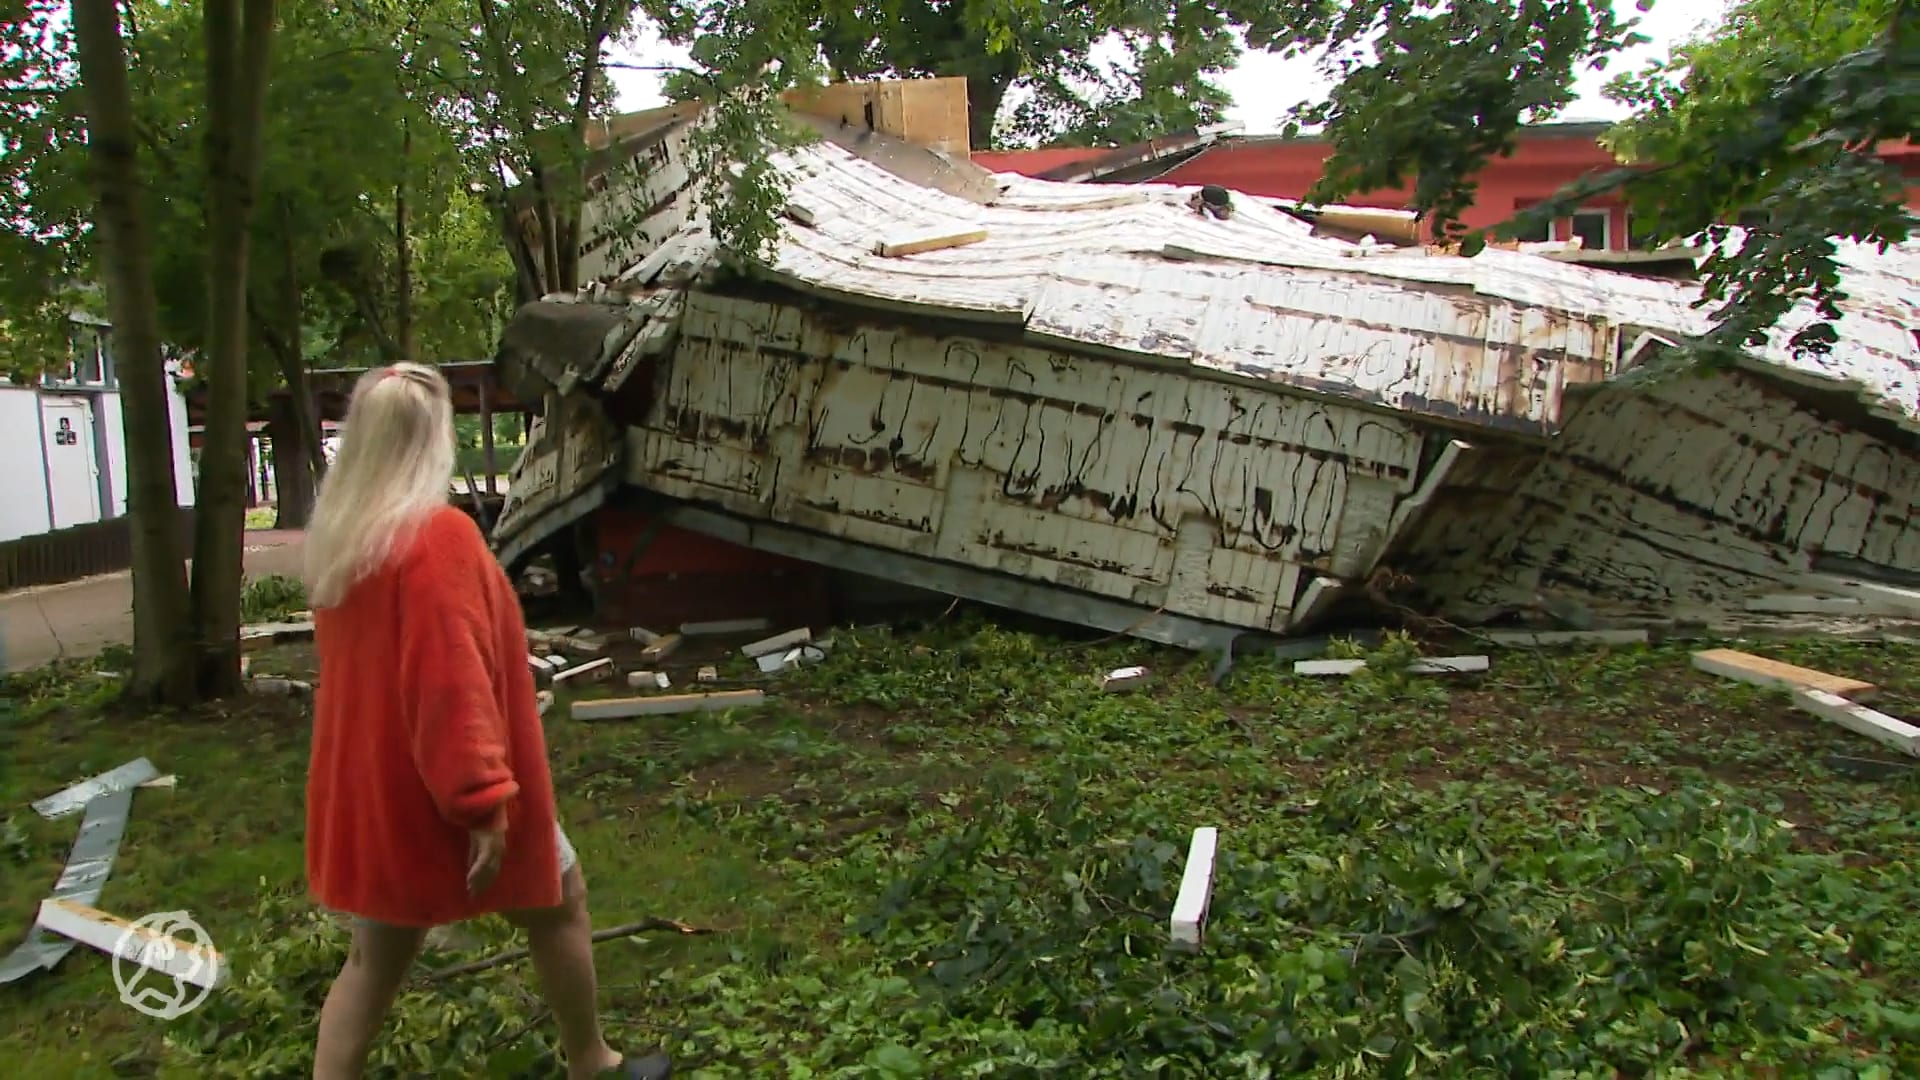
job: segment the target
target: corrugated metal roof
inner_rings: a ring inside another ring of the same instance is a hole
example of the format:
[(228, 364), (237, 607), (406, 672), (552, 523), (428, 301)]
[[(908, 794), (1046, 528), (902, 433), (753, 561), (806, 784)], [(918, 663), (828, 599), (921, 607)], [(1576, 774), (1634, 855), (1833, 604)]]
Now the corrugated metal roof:
[[(1230, 218), (1217, 220), (1189, 207), (1194, 189), (1163, 185), (1061, 184), (1003, 175), (1003, 197), (984, 207), (909, 182), (832, 145), (815, 145), (787, 154), (794, 217), (774, 264), (776, 273), (808, 289), (890, 307), (1020, 324), (1041, 336), (1353, 397), (1408, 411), (1545, 431), (1557, 427), (1562, 389), (1611, 375), (1623, 346), (1645, 331), (1690, 338), (1709, 328), (1695, 285), (1620, 274), (1493, 248), (1471, 259), (1315, 236), (1310, 225), (1250, 197), (1237, 198)], [(1791, 377), (1853, 385), (1879, 412), (1920, 428), (1920, 343), (1913, 330), (1920, 289), (1920, 244), (1882, 254), (1842, 244), (1849, 273), (1841, 342), (1827, 358), (1793, 356), (1783, 342), (1811, 312), (1790, 319), (1760, 359)], [(904, 257), (875, 255), (877, 241), (902, 234), (966, 226), (986, 229), (982, 242)]]

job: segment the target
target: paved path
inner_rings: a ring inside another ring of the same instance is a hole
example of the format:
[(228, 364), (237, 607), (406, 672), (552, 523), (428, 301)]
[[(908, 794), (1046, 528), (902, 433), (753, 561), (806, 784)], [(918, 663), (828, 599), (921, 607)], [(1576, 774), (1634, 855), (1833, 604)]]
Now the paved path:
[[(56, 585), (0, 593), (0, 663), (10, 672), (37, 668), (62, 657), (90, 657), (112, 643), (132, 643), (131, 576), (127, 571)], [(277, 574), (299, 576), (302, 532), (258, 531), (247, 534), (243, 571), (249, 578)]]

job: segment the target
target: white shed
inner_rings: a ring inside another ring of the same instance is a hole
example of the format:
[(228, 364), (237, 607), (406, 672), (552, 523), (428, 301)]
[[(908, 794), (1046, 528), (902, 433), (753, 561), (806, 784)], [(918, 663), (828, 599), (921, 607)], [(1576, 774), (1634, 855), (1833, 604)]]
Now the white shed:
[[(0, 379), (0, 542), (124, 515), (127, 505), (127, 452), (122, 420), (121, 396), (106, 324), (83, 316), (75, 316), (73, 361), (63, 368), (48, 371), (36, 384)], [(169, 378), (169, 417), (173, 438), (175, 480), (179, 505), (194, 503), (193, 467), (189, 453), (186, 404), (175, 373)]]

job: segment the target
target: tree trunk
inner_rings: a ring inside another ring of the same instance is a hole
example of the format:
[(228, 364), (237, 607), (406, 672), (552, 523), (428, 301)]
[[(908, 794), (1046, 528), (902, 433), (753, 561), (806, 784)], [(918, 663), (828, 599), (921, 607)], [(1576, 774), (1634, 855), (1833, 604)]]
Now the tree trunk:
[(1004, 75), (997, 73), (986, 76), (970, 76), (967, 80), (970, 135), (970, 150), (985, 151), (993, 148), (993, 130), (1005, 96), (1014, 78), (1012, 72)]
[(223, 696), (240, 690), (238, 634), (244, 524), (247, 401), (247, 295), (250, 227), (259, 163), (275, 0), (243, 0), (213, 0), (207, 0), (204, 10), (208, 73), (207, 156), (209, 299), (208, 303), (207, 408), (192, 581), (192, 618), (198, 682), (203, 696)]
[(278, 479), (276, 527), (280, 529), (304, 529), (308, 524), (316, 495), (316, 484), (310, 461), (311, 439), (308, 431), (297, 415), (297, 406), (291, 394), (286, 398), (273, 399), (268, 431), (271, 441), (273, 468)]
[(563, 193), (563, 203), (553, 219), (557, 235), (550, 241), (555, 248), (554, 259), (558, 272), (558, 282), (552, 287), (568, 292), (579, 287), (579, 261), (584, 202), (587, 190), (586, 165), (588, 126), (593, 115), (595, 85), (611, 12), (611, 0), (597, 0), (582, 28), (585, 45), (569, 129), (571, 137), (567, 152), (569, 189)]
[(100, 237), (115, 356), (123, 402), (133, 566), (134, 662), (127, 693), (136, 698), (184, 706), (196, 699), (190, 640), (186, 635), (189, 593), (181, 543), (167, 377), (160, 341), (158, 310), (126, 60), (117, 0), (76, 0), (72, 18), (87, 113), (88, 146), (97, 203), (95, 222)]
[(280, 355), (282, 374), (293, 402), (294, 418), (305, 435), (309, 465), (316, 487), (325, 477), (327, 466), (323, 445), (324, 436), (304, 356), (304, 290), (294, 232), (291, 203), (283, 202), (283, 251), (282, 304), (287, 327), (288, 349)]
[[(324, 477), (326, 468), (320, 428), (303, 351), (303, 294), (290, 207), (282, 203), (282, 248), (284, 265), (280, 276), (282, 321), (280, 332), (261, 334), (269, 350), (275, 357), (288, 394), (281, 413), (271, 418), (275, 470), (281, 481), (275, 526), (286, 531), (307, 528), (320, 482)], [(262, 331), (269, 325), (262, 320)]]
[(413, 292), (409, 232), (410, 228), (406, 180), (410, 162), (412, 143), (410, 130), (403, 121), (401, 153), (401, 175), (395, 190), (395, 234), (396, 256), (395, 336), (401, 360), (409, 362), (416, 361), (411, 306)]

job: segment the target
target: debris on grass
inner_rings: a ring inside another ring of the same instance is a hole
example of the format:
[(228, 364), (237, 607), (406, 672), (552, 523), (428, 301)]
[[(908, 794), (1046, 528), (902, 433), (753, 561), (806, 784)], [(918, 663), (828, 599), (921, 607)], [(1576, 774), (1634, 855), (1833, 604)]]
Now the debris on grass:
[(1170, 918), (1170, 935), (1173, 946), (1186, 951), (1198, 951), (1201, 947), (1206, 919), (1210, 903), (1218, 836), (1218, 827), (1199, 827), (1193, 832), (1180, 886)]
[(781, 652), (773, 652), (762, 654), (756, 658), (756, 663), (760, 671), (765, 674), (772, 674), (795, 669), (807, 663), (816, 663), (824, 659), (825, 653), (816, 647), (808, 646), (801, 646)]
[(671, 688), (671, 680), (665, 673), (652, 671), (635, 671), (628, 674), (627, 683), (630, 688), (639, 689), (654, 689), (665, 690)]
[(30, 807), (44, 818), (56, 819), (86, 808), (96, 799), (120, 791), (128, 790), (152, 780), (160, 775), (158, 769), (145, 756), (125, 763), (109, 771), (74, 784), (67, 788), (32, 803)]
[(565, 638), (555, 644), (563, 651), (588, 656), (597, 656), (605, 652), (606, 643), (597, 637), (577, 634)]
[(1101, 685), (1103, 691), (1110, 693), (1126, 692), (1143, 687), (1152, 680), (1147, 668), (1140, 666), (1130, 666), (1112, 670), (1103, 676)]
[(802, 627), (753, 642), (741, 647), (742, 655), (753, 660), (771, 654), (783, 654), (799, 646), (808, 644), (811, 640), (810, 628)]
[(605, 657), (566, 669), (553, 676), (553, 683), (557, 686), (562, 683), (575, 682), (597, 682), (612, 678), (615, 673), (612, 659)]
[(1811, 688), (1800, 688), (1793, 691), (1793, 701), (1802, 710), (1914, 757), (1920, 757), (1920, 728), (1830, 692)]
[(764, 703), (765, 695), (759, 689), (673, 695), (575, 701), (570, 710), (575, 720), (609, 720), (651, 715), (668, 715), (682, 713), (720, 711), (733, 708), (757, 706)]
[(40, 905), (38, 925), (61, 936), (137, 964), (162, 975), (208, 989), (217, 989), (225, 979), (226, 961), (212, 946), (187, 942), (75, 901), (49, 898)]
[[(1404, 669), (1408, 674), (1433, 675), (1483, 673), (1490, 669), (1489, 657), (1482, 655), (1427, 658), (1411, 661)], [(1367, 668), (1367, 661), (1363, 659), (1297, 660), (1292, 667), (1296, 675), (1327, 677), (1354, 675)]]
[[(71, 812), (70, 805), (78, 798), (86, 809), (66, 863), (48, 898), (90, 905), (98, 900), (109, 877), (132, 806), (133, 786), (154, 779), (158, 771), (143, 757), (31, 805), (45, 816), (58, 817)], [(72, 940), (50, 933), (37, 917), (25, 940), (0, 961), (0, 985), (12, 983), (36, 971), (51, 970), (76, 946)]]
[(241, 627), (240, 642), (242, 649), (255, 649), (277, 644), (312, 640), (315, 629), (312, 621), (259, 624)]
[(1864, 681), (1801, 667), (1730, 649), (1715, 649), (1693, 653), (1692, 664), (1698, 670), (1730, 679), (1768, 688), (1790, 690), (1817, 690), (1842, 698), (1857, 700), (1871, 699), (1877, 689), (1875, 685)]
[(555, 702), (555, 696), (553, 692), (548, 690), (539, 690), (535, 696), (537, 714), (544, 716)]
[(720, 679), (717, 667), (713, 665), (705, 665), (697, 669), (695, 678), (697, 683), (715, 683)]
[(678, 633), (665, 635), (645, 647), (641, 653), (642, 663), (655, 664), (677, 651), (684, 639)]
[(248, 692), (265, 696), (306, 696), (312, 693), (312, 685), (304, 681), (274, 676), (254, 676), (247, 681)]
[[(682, 936), (701, 936), (715, 933), (711, 929), (692, 926), (678, 920), (654, 917), (644, 919), (594, 931), (589, 939), (595, 944), (657, 931), (669, 931)], [(516, 947), (489, 957), (436, 970), (426, 976), (427, 982), (437, 982), (452, 978), (479, 973), (523, 959), (531, 955), (526, 947)]]
[(644, 627), (635, 626), (629, 629), (628, 634), (631, 640), (644, 646), (653, 644), (659, 640), (662, 635)]
[(765, 618), (749, 618), (741, 619), (684, 623), (679, 629), (680, 634), (687, 637), (704, 636), (720, 636), (747, 633), (763, 632), (770, 628), (770, 620)]
[(1505, 630), (1481, 631), (1475, 635), (1494, 645), (1544, 648), (1610, 645), (1645, 645), (1650, 643), (1650, 633), (1644, 628), (1569, 630), (1557, 631)]

